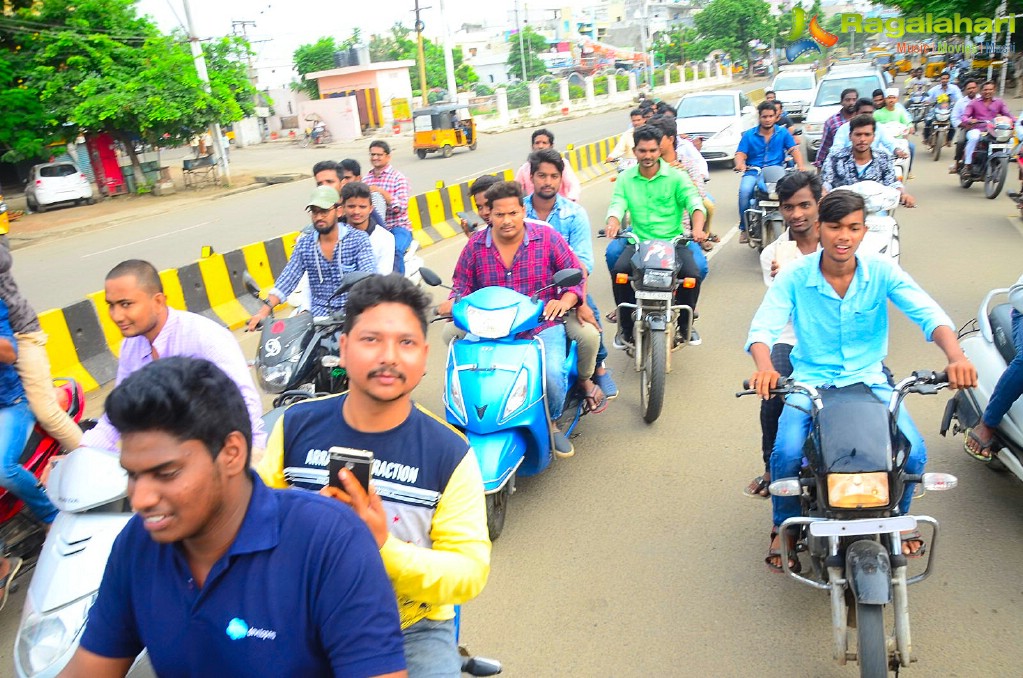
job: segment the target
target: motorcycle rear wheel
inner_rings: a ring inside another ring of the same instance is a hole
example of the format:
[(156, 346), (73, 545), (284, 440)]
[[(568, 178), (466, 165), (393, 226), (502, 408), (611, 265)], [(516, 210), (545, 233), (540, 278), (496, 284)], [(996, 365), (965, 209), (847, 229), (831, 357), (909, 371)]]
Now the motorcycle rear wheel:
[(984, 182), (985, 192), (985, 196), (989, 199), (994, 199), (999, 195), (1005, 183), (1007, 172), (1007, 164), (1004, 158), (992, 158), (988, 162), (985, 172)]
[(667, 353), (665, 330), (652, 330), (644, 327), (643, 348), (644, 352), (643, 361), (643, 369), (640, 376), (641, 398), (641, 405), (644, 421), (649, 424), (655, 421), (659, 416), (662, 410), (665, 384)]
[(942, 149), (945, 143), (945, 138), (946, 132), (943, 130), (935, 130), (932, 136), (932, 140), (934, 144), (932, 150), (932, 156), (934, 161), (939, 161)]
[(888, 656), (885, 636), (883, 606), (871, 604), (856, 603), (857, 642), (858, 640), (857, 652), (861, 678), (885, 678), (889, 675), (888, 670)]

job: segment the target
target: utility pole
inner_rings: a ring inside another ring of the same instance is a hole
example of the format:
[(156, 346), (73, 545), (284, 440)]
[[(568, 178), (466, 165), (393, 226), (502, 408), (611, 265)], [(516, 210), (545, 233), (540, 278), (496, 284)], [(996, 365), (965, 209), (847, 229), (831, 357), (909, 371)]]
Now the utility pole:
[[(251, 26), (256, 28), (256, 22), (247, 20), (232, 20), (232, 33), (237, 37), (239, 26), (241, 30), (241, 37), (246, 41), (248, 54), (247, 57), (247, 75), (254, 88), (253, 101), (254, 108), (260, 106), (261, 102), (258, 86), (258, 74), (254, 67), (252, 55), (250, 48), (252, 44), (248, 41), (247, 32), (247, 27)], [(239, 135), (236, 127), (235, 142), (237, 147), (244, 147), (245, 143), (244, 135)]]
[(452, 103), (457, 103), (457, 86), (453, 58), (452, 43), (448, 20), (444, 7), (444, 0), (439, 0), (439, 5), (440, 19), (442, 23), (442, 28), (443, 46), (448, 93), (449, 99)]
[(644, 68), (647, 74), (647, 78), (651, 91), (654, 87), (653, 60), (648, 65), (647, 60), (648, 42), (647, 33), (648, 9), (646, 0), (641, 0), (642, 12), (640, 29), (641, 49), (643, 56)]
[(415, 10), (416, 20), (414, 25), (417, 35), (418, 64), (421, 88), (422, 102), (423, 107), (429, 107), (428, 93), (428, 89), (426, 77), (425, 57), (423, 32), (425, 25), (420, 17), (421, 11), (431, 8), (429, 7), (420, 7), (419, 0), (415, 0)]
[(521, 74), (522, 82), (528, 82), (526, 67), (525, 53), (523, 35), (523, 29), (519, 17), (519, 1), (515, 0), (515, 7), (514, 5), (516, 29), (518, 34), (518, 39), (520, 50)]
[[(190, 9), (189, 0), (182, 0), (188, 29), (190, 45), (199, 79), (203, 82), (204, 88), (207, 92), (211, 92), (210, 82), (205, 60), (195, 28)], [(228, 159), (223, 143), (223, 139), (219, 123), (214, 121), (210, 126), (212, 136), (219, 163), (221, 166), (226, 184), (230, 187), (230, 171)]]

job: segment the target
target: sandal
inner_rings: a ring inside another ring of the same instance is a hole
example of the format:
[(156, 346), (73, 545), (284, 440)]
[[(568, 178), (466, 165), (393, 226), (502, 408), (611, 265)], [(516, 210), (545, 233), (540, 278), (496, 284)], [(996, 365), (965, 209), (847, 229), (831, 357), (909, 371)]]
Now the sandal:
[(770, 496), (768, 489), (770, 482), (763, 474), (754, 478), (743, 490), (743, 494), (748, 497), (755, 498), (766, 498)]
[(717, 234), (713, 233), (710, 233), (707, 235), (707, 239), (709, 242), (716, 243), (720, 242), (720, 238)]
[(920, 545), (916, 551), (904, 554), (906, 558), (912, 559), (919, 558), (925, 555), (927, 551), (927, 545), (918, 529), (915, 529), (910, 531), (901, 533), (900, 536), (903, 546), (905, 546), (910, 542), (919, 542)]
[(23, 564), (23, 559), (19, 557), (8, 557), (9, 569), (8, 574), (2, 579), (0, 579), (0, 611), (6, 605), (9, 595), (12, 582), (20, 570)]
[[(983, 463), (988, 463), (992, 460), (991, 447), (994, 442), (993, 437), (986, 441), (982, 440), (975, 432), (973, 427), (965, 429), (966, 439), (964, 442), (964, 451), (973, 458)], [(975, 450), (970, 448), (970, 442), (974, 442), (978, 445)], [(987, 455), (983, 454), (987, 450)]]
[(715, 243), (709, 240), (699, 243), (702, 249), (707, 252), (713, 250)]
[(607, 409), (609, 402), (602, 390), (598, 386), (594, 385), (592, 389), (585, 395), (584, 404), (584, 409), (585, 413), (599, 414), (603, 412)]
[[(778, 535), (777, 529), (772, 529), (771, 534), (771, 539), (768, 553), (764, 560), (769, 570), (774, 573), (783, 574), (784, 570), (780, 562), (781, 552), (780, 547), (773, 547), (774, 540)], [(789, 567), (790, 571), (797, 574), (801, 572), (801, 562), (795, 554), (795, 549), (793, 544), (793, 548), (789, 549), (791, 555), (789, 559)], [(773, 559), (778, 559), (778, 563), (773, 562)]]
[(617, 322), (617, 308), (607, 313), (605, 317), (608, 322), (616, 324)]

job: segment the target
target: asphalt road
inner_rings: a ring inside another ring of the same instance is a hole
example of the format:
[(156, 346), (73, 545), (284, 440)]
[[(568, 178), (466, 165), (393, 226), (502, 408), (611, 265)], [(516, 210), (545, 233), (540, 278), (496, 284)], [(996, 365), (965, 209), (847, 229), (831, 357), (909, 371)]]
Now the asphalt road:
[[(744, 497), (740, 490), (760, 469), (758, 403), (732, 395), (751, 371), (751, 361), (741, 352), (749, 321), (764, 292), (755, 252), (732, 239), (716, 248), (700, 305), (703, 345), (676, 353), (663, 416), (651, 426), (641, 422), (637, 379), (624, 354), (613, 350), (609, 360), (623, 393), (606, 412), (583, 420), (574, 458), (557, 462), (543, 476), (520, 481), (511, 502), (505, 532), (494, 545), (492, 575), (482, 595), (463, 609), (463, 638), (475, 652), (500, 658), (510, 676), (802, 676), (818, 678), (856, 675), (856, 666), (838, 667), (830, 660), (829, 604), (824, 594), (767, 571), (763, 564), (770, 524), (768, 502)], [(929, 444), (929, 469), (956, 473), (961, 483), (955, 491), (929, 494), (914, 503), (914, 510), (940, 519), (943, 537), (934, 577), (909, 589), (913, 639), (919, 661), (905, 676), (1016, 676), (1023, 659), (1017, 632), (1023, 620), (1017, 573), (1023, 529), (1023, 486), (965, 456), (961, 439), (943, 439), (936, 433), (947, 395), (913, 398), (906, 402)], [(919, 159), (909, 186), (921, 207), (897, 211), (903, 236), (902, 264), (961, 325), (972, 318), (984, 292), (1018, 278), (1023, 254), (1022, 224), (1005, 196), (988, 202), (978, 186), (963, 191), (945, 171), (947, 162)], [(224, 249), (262, 237), (275, 228), (272, 213), (288, 214), (307, 188), (286, 186), (261, 190), (208, 207), (213, 225), (201, 235), (227, 239)], [(943, 368), (941, 352), (924, 342), (919, 331), (895, 311), (888, 363), (898, 376), (916, 368)], [(716, 231), (724, 235), (736, 220), (737, 176), (724, 169), (714, 171), (710, 188), (719, 201)], [(117, 258), (195, 252), (202, 241), (194, 231), (121, 249)], [(436, 324), (428, 375), (416, 394), (423, 404), (440, 413), (444, 353)], [(463, 242), (458, 237), (426, 250), (427, 266), (448, 277)], [(23, 593), (15, 593), (0, 617), (0, 653), (9, 658)], [(612, 185), (601, 179), (585, 187), (582, 200), (598, 229)], [(99, 253), (82, 260), (80, 278), (98, 282), (107, 263)], [(610, 304), (609, 278), (595, 274), (595, 297), (605, 312)], [(11, 675), (10, 660), (0, 659), (0, 676)], [(19, 250), (19, 279), (29, 270)], [(247, 355), (255, 350), (251, 336), (243, 342)], [(1019, 186), (1011, 175), (1006, 188)], [(78, 253), (91, 251), (79, 241)]]

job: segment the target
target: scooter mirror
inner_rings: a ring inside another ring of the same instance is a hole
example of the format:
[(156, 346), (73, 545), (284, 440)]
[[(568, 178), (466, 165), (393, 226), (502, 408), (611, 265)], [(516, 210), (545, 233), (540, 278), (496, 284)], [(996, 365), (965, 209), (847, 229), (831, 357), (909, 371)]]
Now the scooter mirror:
[(442, 286), (442, 281), (439, 275), (434, 272), (430, 269), (424, 267), (420, 267), (419, 272), (424, 283), (425, 283), (429, 286)]
[(347, 292), (355, 285), (369, 277), (370, 277), (376, 274), (364, 271), (355, 271), (344, 275), (343, 274), (340, 285), (334, 293), (331, 298), (336, 297)]
[(247, 270), (243, 274), (243, 283), (246, 290), (253, 296), (257, 298), (259, 297), (260, 290), (260, 286), (251, 274)]
[(553, 285), (557, 287), (571, 287), (580, 284), (583, 278), (581, 269), (575, 268), (561, 270), (555, 273), (553, 277)]

